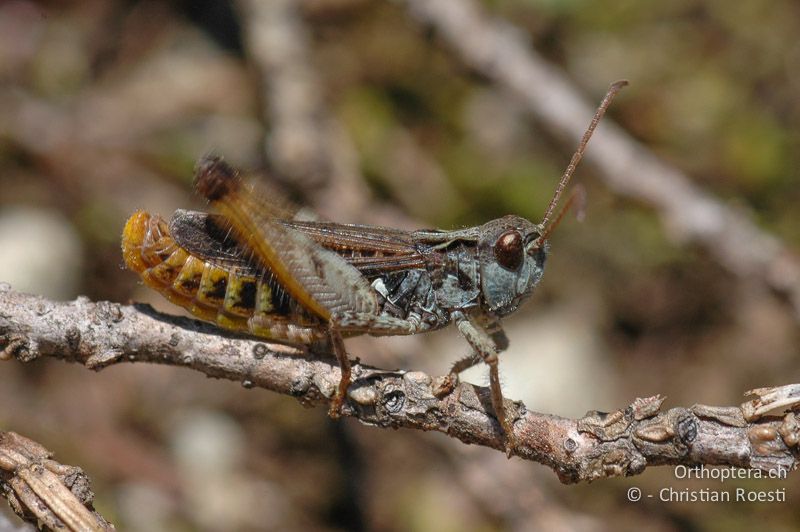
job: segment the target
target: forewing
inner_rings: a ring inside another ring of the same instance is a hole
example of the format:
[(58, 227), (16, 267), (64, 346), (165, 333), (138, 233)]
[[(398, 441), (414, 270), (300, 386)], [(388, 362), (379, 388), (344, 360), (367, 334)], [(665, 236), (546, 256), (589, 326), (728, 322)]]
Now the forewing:
[(415, 244), (411, 233), (396, 229), (372, 226), (323, 222), (310, 222), (294, 221), (280, 221), (284, 226), (307, 235), (318, 244), (336, 253), (367, 276), (373, 276), (383, 271), (396, 271), (425, 267), (424, 257)]
[[(308, 236), (316, 243), (334, 252), (366, 276), (374, 277), (382, 273), (425, 267), (424, 257), (417, 249), (407, 232), (379, 227), (321, 222), (302, 222), (279, 220), (280, 224), (294, 231), (298, 231)], [(216, 265), (227, 268), (237, 268), (243, 275), (262, 276), (264, 268), (252, 259), (252, 253), (243, 248), (232, 234), (230, 223), (224, 216), (197, 211), (177, 210), (173, 215), (169, 224), (170, 233), (178, 244), (193, 255)]]
[(208, 158), (201, 161), (196, 172), (195, 188), (230, 222), (231, 232), (242, 248), (252, 251), (253, 259), (271, 270), (285, 290), (308, 310), (325, 320), (340, 312), (353, 312), (374, 313), (377, 309), (377, 301), (367, 279), (337, 254), (316, 244), (308, 235), (285, 226), (279, 220), (287, 214), (277, 201), (270, 201), (272, 193), (263, 183), (243, 180), (235, 170), (218, 158)]

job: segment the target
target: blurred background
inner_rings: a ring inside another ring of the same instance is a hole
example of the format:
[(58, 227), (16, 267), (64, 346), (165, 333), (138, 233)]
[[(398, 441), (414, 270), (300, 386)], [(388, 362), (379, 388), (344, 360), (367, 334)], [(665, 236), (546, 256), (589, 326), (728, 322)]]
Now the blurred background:
[[(790, 0), (682, 0), (674, 2), (555, 0), (448, 0), (162, 1), (100, 0), (39, 2), (0, 0), (0, 279), (20, 290), (66, 300), (82, 294), (94, 299), (149, 302), (163, 312), (180, 313), (123, 269), (118, 240), (126, 218), (137, 208), (168, 216), (175, 208), (203, 208), (190, 190), (194, 160), (213, 149), (239, 166), (267, 171), (293, 195), (331, 219), (408, 228), (469, 226), (512, 212), (538, 221), (579, 138), (557, 130), (515, 93), (466, 57), (453, 41), (482, 42), (475, 35), (441, 31), (463, 11), (512, 32), (536, 61), (544, 61), (593, 107), (616, 78), (632, 81), (610, 108), (607, 120), (619, 124), (631, 141), (690, 179), (695, 189), (764, 232), (735, 243), (746, 251), (765, 239), (781, 249), (785, 267), (796, 266), (800, 232), (800, 4)], [(794, 530), (800, 489), (796, 475), (779, 484), (787, 489), (786, 504), (627, 502), (630, 485), (654, 493), (663, 488), (775, 488), (776, 481), (703, 482), (676, 479), (672, 468), (651, 468), (639, 477), (563, 487), (549, 469), (430, 433), (378, 430), (348, 420), (332, 423), (323, 408), (305, 409), (293, 399), (174, 368), (119, 364), (98, 374), (62, 362), (44, 360), (31, 364), (5, 363), (0, 368), (0, 427), (33, 438), (91, 476), (98, 510), (121, 530), (639, 530)], [(777, 284), (720, 258), (713, 240), (681, 238), (652, 201), (617, 195), (602, 167), (586, 161), (575, 177), (589, 191), (585, 223), (567, 217), (553, 236), (546, 275), (530, 302), (505, 322), (512, 348), (500, 358), (506, 393), (535, 410), (574, 417), (593, 409), (614, 411), (639, 396), (667, 395), (666, 407), (696, 404), (737, 405), (748, 388), (798, 382), (798, 313)], [(468, 348), (454, 330), (419, 337), (348, 340), (349, 352), (372, 364), (443, 374)], [(485, 369), (478, 367), (464, 378), (486, 385)], [(530, 98), (547, 97), (540, 86), (530, 86)]]

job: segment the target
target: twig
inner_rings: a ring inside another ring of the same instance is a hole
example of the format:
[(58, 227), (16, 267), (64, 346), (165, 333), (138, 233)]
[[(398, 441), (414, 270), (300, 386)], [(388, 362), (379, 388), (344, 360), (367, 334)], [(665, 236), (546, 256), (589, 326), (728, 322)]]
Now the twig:
[(79, 467), (63, 465), (53, 460), (50, 452), (36, 442), (12, 432), (0, 432), (0, 490), (16, 514), (24, 520), (47, 530), (64, 530), (72, 532), (92, 531), (97, 532), (114, 530), (114, 526), (105, 521), (92, 507), (94, 495), (89, 486), (89, 480)]
[[(307, 406), (326, 403), (335, 391), (340, 375), (334, 359), (328, 354), (228, 335), (209, 325), (197, 321), (160, 314), (145, 305), (122, 305), (79, 298), (71, 302), (56, 302), (14, 291), (0, 284), (0, 359), (16, 359), (24, 363), (48, 355), (98, 370), (118, 362), (148, 362), (188, 367), (211, 376), (238, 381), (247, 387), (260, 387), (295, 397)], [(649, 465), (678, 464), (721, 464), (767, 471), (790, 471), (797, 466), (800, 425), (793, 411), (778, 417), (764, 417), (765, 407), (795, 407), (800, 400), (784, 401), (788, 397), (797, 397), (796, 386), (754, 391), (758, 398), (741, 406), (717, 407), (698, 405), (661, 410), (663, 399), (658, 396), (636, 400), (626, 408), (609, 414), (592, 412), (577, 420), (527, 411), (522, 403), (509, 401), (505, 407), (515, 415), (514, 429), (518, 442), (517, 456), (550, 466), (565, 483), (641, 473)], [(503, 450), (503, 440), (497, 420), (492, 416), (488, 389), (464, 383), (443, 399), (434, 397), (435, 379), (421, 372), (381, 370), (357, 362), (353, 364), (354, 381), (350, 388), (343, 414), (372, 426), (439, 431), (464, 442)]]
[[(615, 192), (649, 203), (658, 211), (669, 233), (675, 240), (696, 242), (707, 248), (720, 264), (736, 275), (756, 278), (786, 297), (792, 306), (796, 320), (800, 320), (800, 259), (788, 250), (777, 237), (757, 227), (747, 215), (727, 205), (692, 183), (688, 176), (664, 162), (606, 118), (585, 157), (596, 166), (602, 179)], [(426, 25), (432, 26), (464, 62), (516, 96), (530, 113), (561, 137), (571, 139), (579, 138), (593, 110), (564, 74), (536, 54), (521, 31), (507, 22), (492, 19), (472, 0), (404, 0), (412, 15)]]

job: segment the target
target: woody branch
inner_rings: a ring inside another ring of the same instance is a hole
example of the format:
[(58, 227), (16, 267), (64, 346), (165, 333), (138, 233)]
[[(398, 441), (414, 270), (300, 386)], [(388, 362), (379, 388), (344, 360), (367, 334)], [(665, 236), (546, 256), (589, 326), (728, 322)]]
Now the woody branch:
[[(82, 298), (69, 302), (57, 302), (13, 291), (8, 285), (0, 287), (0, 359), (28, 362), (47, 356), (75, 362), (95, 371), (120, 362), (145, 362), (187, 367), (210, 376), (238, 381), (245, 386), (263, 388), (295, 397), (308, 407), (329, 402), (341, 375), (334, 359), (330, 356), (220, 333), (216, 328), (193, 320), (161, 314), (144, 305), (125, 305)], [(765, 415), (775, 408), (790, 409), (800, 403), (800, 384), (752, 391), (755, 398), (739, 406), (719, 407), (700, 405), (662, 410), (663, 397), (638, 398), (625, 408), (609, 414), (591, 412), (579, 420), (528, 411), (521, 403), (508, 401), (507, 407), (515, 416), (514, 431), (520, 446), (516, 455), (551, 467), (565, 484), (643, 472), (647, 466), (670, 464), (720, 464), (763, 470), (792, 470), (797, 466), (800, 428), (795, 412), (789, 411), (778, 416)], [(357, 363), (343, 414), (373, 426), (438, 431), (462, 441), (502, 450), (503, 440), (499, 425), (491, 413), (489, 389), (462, 382), (451, 395), (437, 399), (433, 393), (435, 379), (421, 372), (384, 370)]]
[[(0, 493), (7, 498), (12, 509), (19, 517), (42, 530), (59, 530), (73, 532), (105, 532), (115, 530), (114, 526), (108, 522), (93, 507), (94, 494), (91, 489), (89, 479), (80, 468), (63, 464), (53, 460), (50, 452), (38, 443), (12, 432), (0, 431)], [(9, 530), (22, 531), (17, 525), (4, 527), (0, 518), (0, 531)]]

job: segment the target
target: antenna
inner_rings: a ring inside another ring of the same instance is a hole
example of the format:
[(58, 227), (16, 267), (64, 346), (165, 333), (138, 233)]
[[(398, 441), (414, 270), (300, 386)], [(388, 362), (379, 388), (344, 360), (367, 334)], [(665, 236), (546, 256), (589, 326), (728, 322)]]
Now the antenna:
[(537, 248), (541, 246), (543, 242), (547, 240), (551, 233), (556, 229), (567, 212), (575, 205), (577, 205), (577, 211), (576, 215), (579, 221), (583, 220), (585, 213), (586, 193), (585, 188), (581, 185), (575, 185), (566, 201), (553, 220), (549, 225), (544, 227), (541, 235), (536, 240), (533, 247)]
[[(549, 220), (558, 204), (561, 197), (584, 153), (589, 140), (616, 94), (624, 87), (629, 84), (627, 80), (620, 80), (611, 84), (604, 98), (595, 113), (590, 123), (558, 184), (555, 192), (548, 206), (541, 224), (543, 227), (547, 227)], [(544, 236), (548, 236), (553, 230), (547, 230), (536, 240), (535, 247), (540, 247), (545, 240)], [(559, 219), (563, 216), (564, 210), (562, 210)]]

